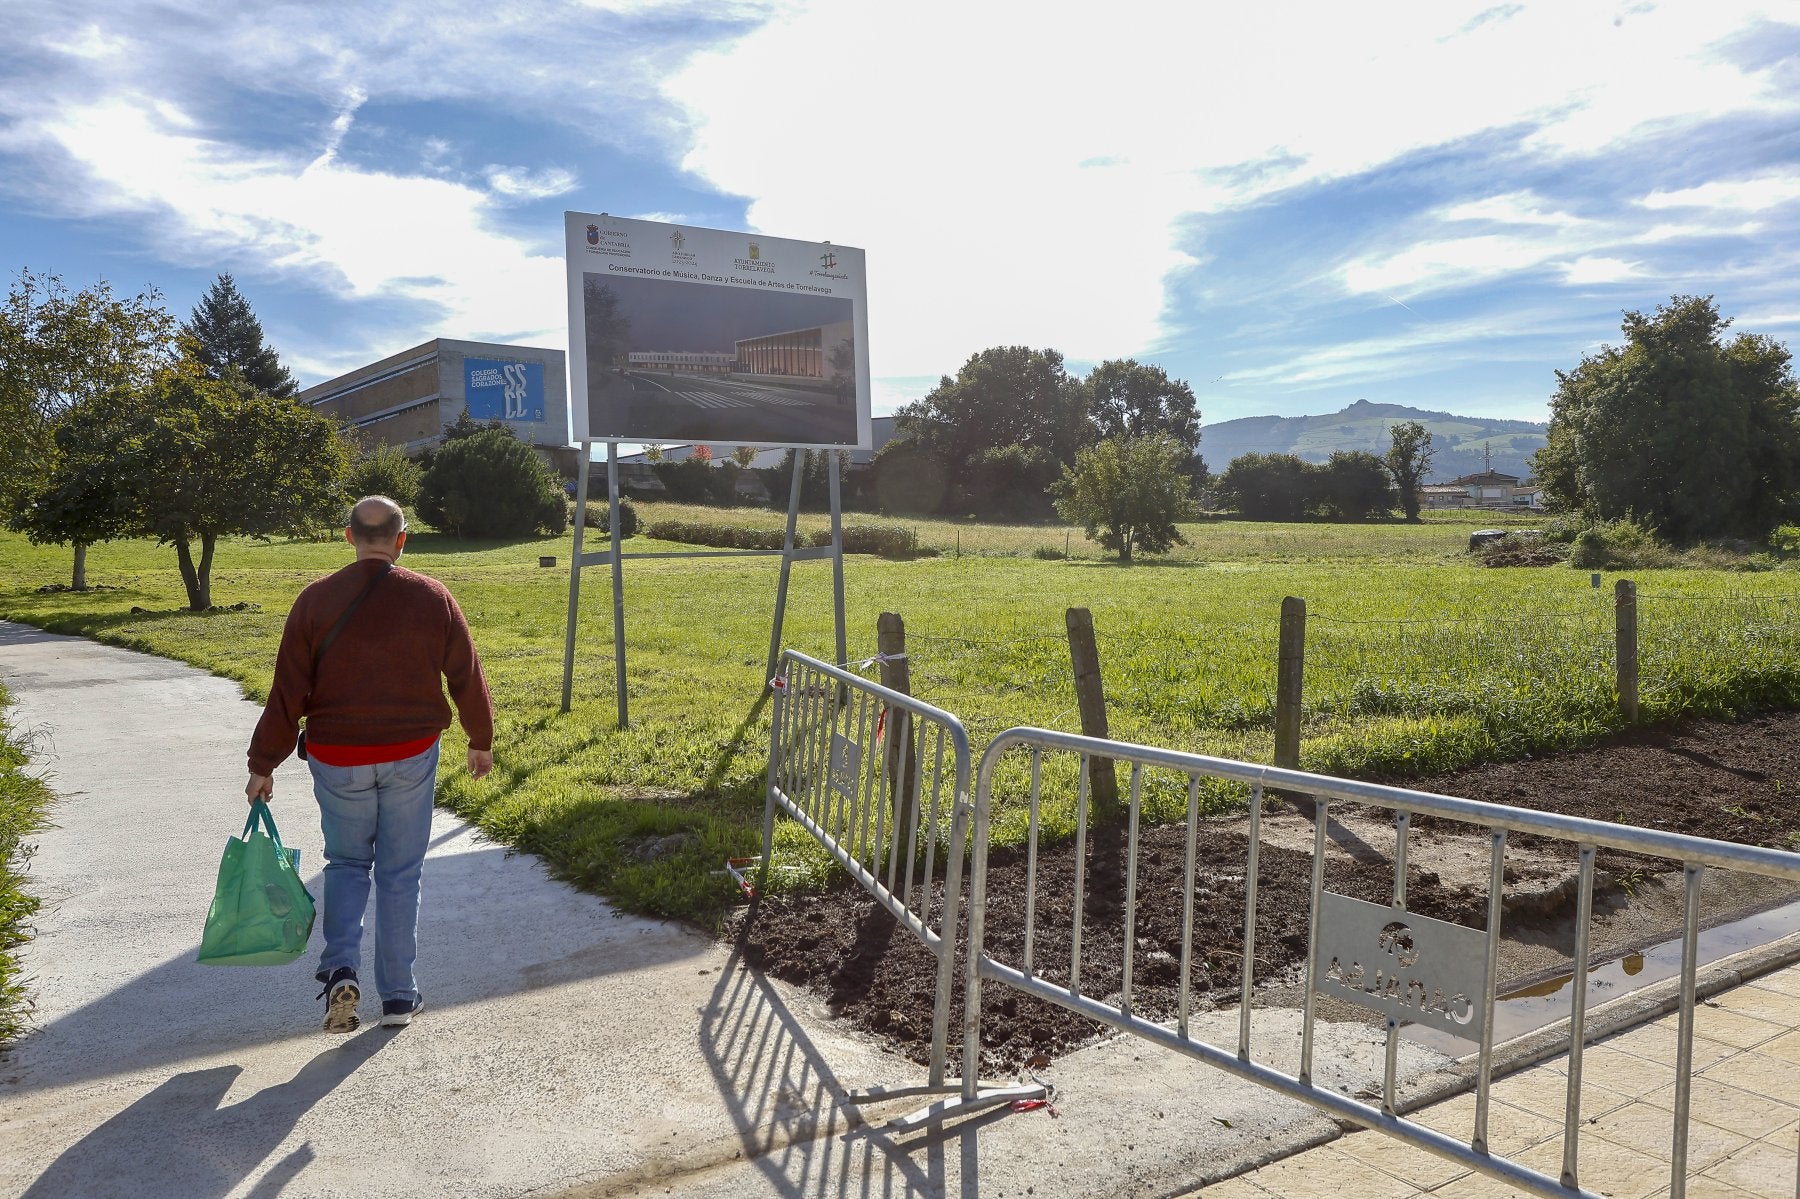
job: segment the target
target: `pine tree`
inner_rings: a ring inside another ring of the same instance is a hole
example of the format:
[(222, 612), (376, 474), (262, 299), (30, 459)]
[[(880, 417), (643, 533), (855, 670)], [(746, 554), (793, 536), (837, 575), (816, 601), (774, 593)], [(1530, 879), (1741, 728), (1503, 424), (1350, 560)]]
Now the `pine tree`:
[(212, 379), (223, 378), (228, 367), (235, 367), (254, 388), (276, 397), (292, 397), (299, 391), (296, 381), (280, 361), (275, 351), (264, 343), (262, 326), (229, 273), (221, 273), (181, 329), (199, 342), (197, 355)]

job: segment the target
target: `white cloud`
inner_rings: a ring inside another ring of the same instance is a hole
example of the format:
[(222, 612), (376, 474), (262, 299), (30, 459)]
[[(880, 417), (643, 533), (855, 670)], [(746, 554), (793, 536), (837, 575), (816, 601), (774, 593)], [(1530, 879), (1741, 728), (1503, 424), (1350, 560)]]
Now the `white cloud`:
[(445, 314), (437, 335), (469, 338), (531, 330), (539, 339), (565, 326), (561, 258), (529, 254), (518, 241), (490, 231), (491, 197), (461, 183), (380, 173), (342, 164), (329, 151), (308, 162), (272, 155), (248, 158), (190, 131), (185, 122), (165, 123), (145, 104), (118, 98), (89, 105), (66, 105), (56, 119), (39, 125), (39, 135), (82, 163), (94, 185), (79, 215), (92, 216), (134, 211), (179, 217), (170, 250), (193, 261), (211, 261), (225, 251), (244, 263), (324, 277), (345, 287), (351, 297), (385, 296), (434, 304)]
[(578, 179), (572, 171), (557, 166), (534, 172), (530, 168), (489, 165), (483, 169), (483, 174), (494, 191), (509, 198), (540, 199), (566, 194), (576, 188)]
[[(1497, 131), (1542, 157), (1577, 155), (1729, 112), (1794, 112), (1794, 103), (1767, 75), (1742, 72), (1707, 49), (1756, 15), (1755, 5), (1727, 2), (1622, 11), (1613, 2), (1552, 0), (1493, 13), (1488, 2), (1270, 6), (1171, 5), (1150, 0), (1034, 6), (1028, 21), (1010, 7), (932, 0), (889, 6), (822, 1), (795, 7), (725, 51), (700, 56), (666, 88), (689, 112), (697, 136), (684, 164), (725, 192), (750, 196), (749, 222), (768, 234), (829, 239), (870, 249), (875, 369), (899, 375), (938, 369), (983, 346), (1014, 341), (1056, 346), (1077, 359), (1138, 352), (1167, 338), (1164, 300), (1172, 277), (1195, 266), (1185, 247), (1191, 217), (1251, 204), (1288, 187), (1370, 171), (1415, 151)], [(1356, 268), (1359, 286), (1436, 286), (1509, 268), (1521, 250), (1540, 266), (1593, 247), (1500, 237), (1461, 239), (1371, 260)], [(1514, 193), (1468, 204), (1455, 216), (1567, 231), (1584, 225), (1556, 202)]]
[(1686, 189), (1654, 192), (1644, 197), (1639, 203), (1649, 209), (1683, 208), (1761, 212), (1800, 200), (1800, 173), (1781, 171), (1728, 180), (1717, 180)]
[(1547, 210), (1548, 201), (1531, 191), (1517, 191), (1447, 206), (1439, 215), (1445, 221), (1479, 221), (1513, 225), (1568, 227), (1583, 224), (1584, 219), (1565, 212)]
[(1584, 256), (1563, 266), (1563, 281), (1570, 285), (1612, 284), (1638, 276), (1642, 273), (1637, 264), (1610, 257)]

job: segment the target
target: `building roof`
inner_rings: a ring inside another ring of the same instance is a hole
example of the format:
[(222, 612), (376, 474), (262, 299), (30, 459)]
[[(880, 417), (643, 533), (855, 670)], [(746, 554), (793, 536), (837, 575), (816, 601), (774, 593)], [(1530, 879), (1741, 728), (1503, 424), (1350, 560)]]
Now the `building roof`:
[(1451, 481), (1457, 485), (1516, 486), (1520, 481), (1519, 477), (1492, 470), (1488, 470), (1463, 476)]

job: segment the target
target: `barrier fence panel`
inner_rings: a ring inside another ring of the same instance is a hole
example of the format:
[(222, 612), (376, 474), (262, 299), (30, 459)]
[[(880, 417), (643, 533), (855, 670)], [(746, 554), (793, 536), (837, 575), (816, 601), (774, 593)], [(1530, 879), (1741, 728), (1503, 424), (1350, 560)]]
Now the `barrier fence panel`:
[[(1303, 1100), (1331, 1115), (1393, 1136), (1541, 1197), (1594, 1196), (1579, 1184), (1582, 1055), (1597, 851), (1605, 848), (1676, 863), (1685, 887), (1670, 1185), (1671, 1199), (1685, 1195), (1702, 870), (1711, 867), (1800, 883), (1800, 854), (1716, 841), (1040, 729), (1017, 728), (997, 736), (982, 758), (974, 802), (961, 1098), (937, 1102), (901, 1122), (912, 1125), (977, 1104), (983, 983), (1001, 984)], [(1555, 1178), (1495, 1153), (1487, 1138), (1507, 848), (1510, 833), (1546, 838), (1573, 846), (1578, 882), (1561, 1174)], [(1037, 903), (1035, 873), (1027, 874), (1026, 936), (1016, 962), (1003, 962), (989, 952), (986, 922), (988, 850), (997, 768), (1012, 750), (1029, 754), (1026, 861), (1036, 860), (1044, 777), (1063, 779), (1072, 788), (1078, 863), (1072, 901), (1068, 976), (1051, 979), (1033, 964), (1038, 912), (1071, 907)], [(1298, 1069), (1290, 1073), (1255, 1057), (1251, 1035), (1259, 856), (1265, 794), (1311, 796), (1316, 804)], [(1197, 886), (1221, 884), (1220, 875), (1197, 879), (1194, 836), (1204, 780), (1235, 782), (1250, 789), (1236, 1044), (1215, 1045), (1194, 1035), (1189, 1019), (1194, 965), (1193, 928)], [(1132, 1011), (1140, 829), (1147, 775), (1184, 782), (1188, 801), (1178, 1011), (1172, 1028)], [(1088, 834), (1088, 758), (1107, 757), (1129, 775), (1129, 798), (1124, 804), (1123, 978), (1101, 1000), (1082, 987), (1080, 944), (1084, 900), (1080, 860)], [(1428, 816), (1481, 829), (1490, 848), (1485, 930), (1407, 912), (1407, 845), (1414, 816)], [(1477, 1046), (1474, 1118), (1466, 1140), (1401, 1117), (1396, 1110), (1396, 1049), (1401, 1023), (1417, 1024)], [(1313, 1082), (1314, 1002), (1320, 995), (1353, 1003), (1384, 1016), (1387, 1041), (1379, 1106)], [(1393, 812), (1395, 835), (1391, 900), (1376, 904), (1325, 889), (1325, 861), (1332, 812), (1353, 804)], [(1043, 769), (1056, 755), (1076, 769)]]
[[(818, 841), (825, 851), (938, 959), (928, 1085), (914, 1088), (880, 1088), (852, 1095), (853, 1101), (963, 1089), (972, 1098), (984, 1092), (972, 1075), (957, 1085), (945, 1081), (956, 941), (970, 814), (971, 755), (966, 730), (953, 714), (789, 649), (783, 652), (775, 678), (762, 865), (765, 876), (772, 858), (775, 816), (784, 813)], [(993, 1103), (1017, 1097), (1017, 1090), (992, 1094)]]

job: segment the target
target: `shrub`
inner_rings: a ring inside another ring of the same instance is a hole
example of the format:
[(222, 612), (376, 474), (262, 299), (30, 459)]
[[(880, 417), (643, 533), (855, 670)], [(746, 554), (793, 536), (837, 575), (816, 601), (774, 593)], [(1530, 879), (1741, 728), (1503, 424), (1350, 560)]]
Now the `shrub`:
[[(917, 537), (912, 529), (894, 526), (869, 526), (849, 525), (842, 528), (843, 552), (869, 554), (898, 558), (914, 557), (917, 552)], [(829, 528), (814, 533), (811, 539), (814, 546), (830, 545), (831, 537)]]
[(385, 495), (404, 507), (416, 505), (424, 472), (421, 466), (410, 459), (401, 447), (394, 445), (380, 445), (367, 450), (354, 465), (347, 480), (347, 486), (352, 496)]
[[(649, 537), (688, 544), (741, 549), (782, 549), (785, 537), (784, 529), (760, 529), (713, 522), (667, 520), (652, 522), (644, 531)], [(918, 554), (916, 534), (909, 528), (870, 526), (844, 526), (843, 530), (844, 552), (874, 554), (892, 557), (910, 557)], [(825, 546), (830, 544), (830, 533), (827, 529), (797, 536), (797, 545)]]
[[(610, 503), (591, 501), (587, 505), (582, 526), (610, 534)], [(640, 521), (635, 507), (629, 498), (621, 497), (620, 503), (621, 521), (621, 539), (628, 539), (635, 536), (639, 530)], [(576, 505), (571, 501), (567, 506), (567, 521), (574, 523)]]
[(1069, 555), (1064, 551), (1053, 547), (1045, 547), (1039, 546), (1032, 551), (1032, 558), (1039, 560), (1057, 561), (1067, 559)]
[(786, 533), (781, 529), (758, 529), (713, 522), (665, 520), (651, 523), (644, 531), (646, 535), (654, 539), (721, 548), (752, 549), (782, 549)]
[(525, 537), (537, 532), (560, 534), (566, 529), (569, 514), (559, 482), (534, 451), (503, 428), (485, 428), (443, 443), (420, 485), (418, 514), (435, 528), (464, 537)]
[(1671, 547), (1657, 538), (1652, 531), (1628, 519), (1597, 523), (1577, 534), (1574, 539), (1569, 561), (1572, 566), (1583, 569), (1627, 570), (1634, 569), (1662, 569), (1681, 565), (1681, 556)]
[(1800, 551), (1800, 527), (1792, 524), (1779, 525), (1769, 536), (1768, 545), (1771, 550), (1782, 556), (1790, 556)]

